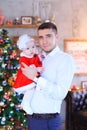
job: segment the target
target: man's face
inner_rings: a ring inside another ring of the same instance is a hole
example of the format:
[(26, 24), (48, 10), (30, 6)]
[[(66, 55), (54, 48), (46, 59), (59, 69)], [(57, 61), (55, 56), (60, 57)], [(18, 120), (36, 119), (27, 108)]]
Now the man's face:
[(43, 30), (38, 30), (39, 42), (39, 44), (42, 50), (43, 50), (47, 53), (51, 52), (56, 46), (56, 41), (58, 37), (58, 35), (54, 33), (52, 29), (41, 29)]

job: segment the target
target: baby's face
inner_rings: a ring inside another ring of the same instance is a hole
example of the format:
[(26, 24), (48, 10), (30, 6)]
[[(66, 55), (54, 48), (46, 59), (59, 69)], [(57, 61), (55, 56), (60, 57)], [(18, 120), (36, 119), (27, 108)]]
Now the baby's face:
[(34, 55), (35, 53), (36, 55), (36, 46), (34, 42), (31, 42), (31, 44), (30, 42), (27, 48), (28, 49), (24, 49), (23, 52), (24, 53), (28, 56), (33, 57)]

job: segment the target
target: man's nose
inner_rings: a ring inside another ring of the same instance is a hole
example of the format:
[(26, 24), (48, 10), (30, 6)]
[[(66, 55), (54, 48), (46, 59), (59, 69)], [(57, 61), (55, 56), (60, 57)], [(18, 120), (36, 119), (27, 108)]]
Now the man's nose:
[(43, 42), (46, 43), (47, 42), (47, 38), (43, 38)]

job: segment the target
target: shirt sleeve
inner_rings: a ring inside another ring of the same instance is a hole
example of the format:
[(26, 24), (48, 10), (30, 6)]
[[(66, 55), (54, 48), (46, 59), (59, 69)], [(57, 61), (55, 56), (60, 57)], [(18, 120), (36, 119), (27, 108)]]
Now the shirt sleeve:
[(44, 92), (46, 95), (50, 96), (50, 98), (52, 98), (56, 100), (60, 99), (64, 99), (67, 94), (71, 84), (75, 71), (75, 63), (72, 57), (68, 57), (70, 58), (65, 58), (64, 60), (64, 64), (61, 64), (60, 68), (60, 72), (58, 69), (58, 72), (55, 73), (57, 73), (55, 83), (52, 82), (45, 79), (46, 78), (41, 77), (38, 79), (37, 86), (37, 90)]

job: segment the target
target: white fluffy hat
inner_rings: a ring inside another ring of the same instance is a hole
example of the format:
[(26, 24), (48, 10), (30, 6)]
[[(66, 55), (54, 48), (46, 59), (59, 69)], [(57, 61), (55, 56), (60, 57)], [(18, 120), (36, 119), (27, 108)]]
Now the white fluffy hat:
[(20, 50), (27, 49), (28, 46), (30, 42), (34, 42), (34, 39), (27, 35), (27, 34), (23, 34), (25, 35), (20, 36), (17, 42), (17, 45)]

